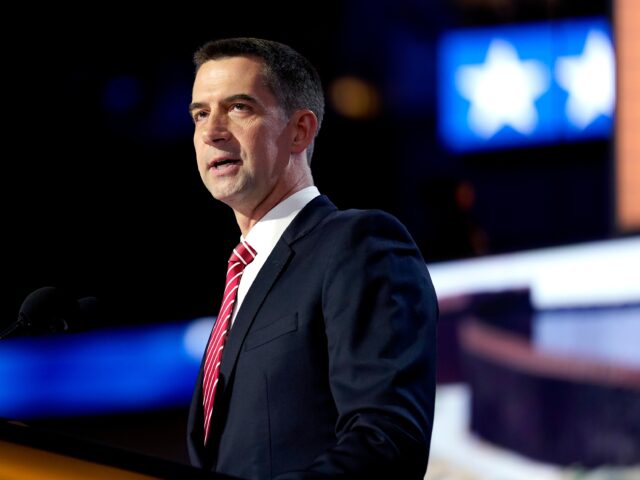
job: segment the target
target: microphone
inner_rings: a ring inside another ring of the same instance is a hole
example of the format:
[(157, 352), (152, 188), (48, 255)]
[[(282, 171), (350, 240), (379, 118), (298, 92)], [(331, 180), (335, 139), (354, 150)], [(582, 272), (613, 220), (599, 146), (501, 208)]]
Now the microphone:
[(23, 302), (16, 321), (0, 333), (0, 340), (12, 334), (21, 330), (30, 335), (39, 335), (62, 332), (70, 332), (86, 330), (89, 324), (96, 321), (99, 315), (98, 304), (96, 297), (87, 297), (76, 299), (64, 290), (49, 286), (40, 288), (30, 293)]

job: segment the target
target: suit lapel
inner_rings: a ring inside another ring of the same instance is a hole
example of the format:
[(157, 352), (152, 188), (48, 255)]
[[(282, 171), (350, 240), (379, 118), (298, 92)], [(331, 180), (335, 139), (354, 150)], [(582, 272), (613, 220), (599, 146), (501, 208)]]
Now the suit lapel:
[(237, 359), (241, 347), (248, 331), (262, 302), (276, 280), (292, 253), (290, 247), (282, 242), (278, 242), (250, 288), (241, 306), (232, 328), (229, 333), (223, 352), (223, 358), (220, 368), (220, 374), (223, 380), (222, 386), (224, 390)]
[(326, 216), (337, 209), (325, 196), (319, 196), (307, 204), (287, 228), (269, 256), (246, 295), (240, 308), (226, 342), (220, 369), (221, 385), (224, 392), (233, 372), (240, 351), (249, 330), (263, 301), (289, 260), (293, 253), (290, 245), (310, 231)]

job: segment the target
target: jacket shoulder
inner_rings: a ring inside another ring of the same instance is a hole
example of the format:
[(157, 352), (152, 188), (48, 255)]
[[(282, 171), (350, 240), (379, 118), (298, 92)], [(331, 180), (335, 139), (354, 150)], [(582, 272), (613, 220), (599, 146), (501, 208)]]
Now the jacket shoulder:
[(356, 236), (367, 235), (402, 238), (415, 243), (405, 226), (393, 215), (385, 211), (372, 209), (370, 210), (351, 209), (347, 210), (338, 210), (329, 215), (321, 225), (323, 233), (341, 235), (354, 235)]

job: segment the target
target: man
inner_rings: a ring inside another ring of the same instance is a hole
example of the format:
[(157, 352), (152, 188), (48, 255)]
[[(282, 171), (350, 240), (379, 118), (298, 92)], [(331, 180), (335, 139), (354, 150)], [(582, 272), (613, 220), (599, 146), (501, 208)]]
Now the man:
[(196, 384), (189, 417), (188, 442), (192, 463), (207, 469), (249, 479), (382, 478), (421, 479), (426, 471), (434, 408), (437, 301), (424, 261), (406, 229), (390, 215), (373, 211), (340, 211), (313, 186), (310, 163), (314, 141), (322, 120), (324, 103), (320, 79), (311, 64), (294, 50), (276, 42), (244, 38), (210, 42), (195, 53), (196, 72), (190, 109), (195, 126), (194, 143), (200, 176), (212, 195), (232, 208), (242, 235), (239, 246), (246, 260), (233, 257), (222, 306)]

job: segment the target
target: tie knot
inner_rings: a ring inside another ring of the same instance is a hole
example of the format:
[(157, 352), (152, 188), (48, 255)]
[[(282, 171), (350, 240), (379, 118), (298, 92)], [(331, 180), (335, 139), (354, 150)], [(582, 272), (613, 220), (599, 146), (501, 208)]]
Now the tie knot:
[(252, 262), (255, 257), (257, 253), (254, 248), (249, 245), (246, 241), (243, 240), (234, 248), (229, 260), (230, 263), (241, 262), (245, 266)]

